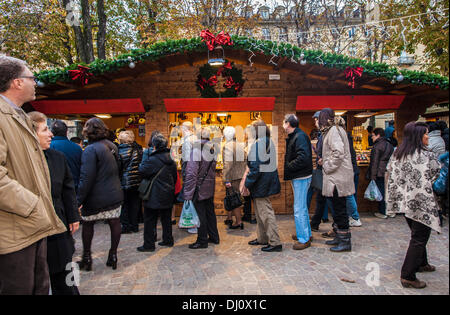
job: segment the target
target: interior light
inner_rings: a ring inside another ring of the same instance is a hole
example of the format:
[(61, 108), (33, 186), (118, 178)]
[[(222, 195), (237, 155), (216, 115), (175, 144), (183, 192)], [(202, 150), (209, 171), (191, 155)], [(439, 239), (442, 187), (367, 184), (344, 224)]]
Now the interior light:
[(376, 114), (377, 113), (367, 111), (366, 112), (362, 112), (355, 115), (354, 117), (359, 118), (367, 118), (372, 116)]
[(103, 119), (109, 119), (113, 117), (109, 114), (95, 114), (96, 117)]
[(335, 111), (335, 115), (340, 116), (344, 115), (347, 111)]
[(217, 116), (222, 117), (226, 117), (227, 115), (227, 113), (217, 113)]

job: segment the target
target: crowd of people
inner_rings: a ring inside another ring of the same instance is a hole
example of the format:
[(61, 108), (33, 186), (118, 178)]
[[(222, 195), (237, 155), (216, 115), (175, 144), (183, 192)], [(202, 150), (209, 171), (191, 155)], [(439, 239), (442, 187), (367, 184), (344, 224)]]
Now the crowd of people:
[[(172, 230), (175, 203), (192, 201), (201, 224), (188, 231), (197, 234), (197, 240), (189, 245), (190, 249), (201, 249), (220, 242), (214, 205), (217, 154), (223, 154), (224, 167), (222, 181), (228, 192), (239, 193), (243, 206), (231, 209), (224, 223), (231, 229), (244, 229), (243, 221), (256, 224), (256, 238), (247, 243), (251, 246), (260, 246), (263, 252), (281, 252), (283, 247), (270, 197), (280, 193), (281, 187), (276, 161), (277, 155), (270, 128), (259, 118), (245, 131), (245, 144), (236, 141), (236, 131), (232, 126), (224, 129), (225, 146), (218, 149), (210, 140), (210, 130), (206, 127), (194, 129), (191, 122), (182, 124), (181, 169), (179, 173), (165, 137), (158, 131), (153, 131), (146, 150), (136, 143), (133, 132), (124, 130), (118, 135), (118, 143), (113, 143), (107, 126), (99, 118), (91, 118), (85, 123), (82, 133), (88, 145), (83, 148), (81, 139), (67, 139), (67, 125), (58, 119), (47, 127), (47, 116), (38, 112), (25, 113), (20, 106), (35, 99), (35, 80), (25, 62), (11, 57), (0, 57), (0, 294), (48, 294), (50, 287), (52, 294), (79, 294), (77, 287), (67, 282), (75, 249), (73, 235), (81, 226), (83, 254), (78, 268), (87, 271), (92, 270), (92, 245), (95, 223), (100, 221), (108, 224), (111, 232), (111, 245), (105, 265), (115, 270), (118, 266), (117, 252), (122, 234), (139, 232), (139, 217), (143, 210), (143, 244), (136, 249), (141, 252), (156, 251), (158, 216), (164, 232), (159, 246), (173, 247), (175, 241)], [(384, 197), (378, 204), (377, 217), (383, 219), (403, 213), (411, 232), (411, 240), (401, 272), (401, 284), (405, 287), (422, 288), (427, 285), (416, 278), (416, 272), (432, 272), (436, 268), (428, 263), (426, 247), (432, 229), (440, 233), (444, 216), (448, 216), (448, 131), (444, 122), (410, 122), (405, 126), (401, 143), (393, 141), (395, 126), (370, 130), (370, 139), (373, 146), (367, 178), (374, 181)], [(318, 131), (311, 138), (302, 130), (295, 114), (286, 115), (282, 123), (286, 136), (283, 179), (291, 183), (294, 199), (293, 208), (295, 229), (293, 250), (305, 250), (313, 243), (312, 231), (318, 231), (329, 209), (333, 218), (332, 230), (322, 234), (333, 252), (347, 252), (352, 250), (351, 227), (361, 227), (356, 196), (359, 174), (352, 137), (346, 130), (345, 120), (328, 107), (312, 115)], [(315, 213), (310, 220), (309, 209), (314, 193), (316, 197)], [(145, 180), (150, 184), (144, 199), (140, 186)], [(252, 218), (252, 204), (256, 219)]]

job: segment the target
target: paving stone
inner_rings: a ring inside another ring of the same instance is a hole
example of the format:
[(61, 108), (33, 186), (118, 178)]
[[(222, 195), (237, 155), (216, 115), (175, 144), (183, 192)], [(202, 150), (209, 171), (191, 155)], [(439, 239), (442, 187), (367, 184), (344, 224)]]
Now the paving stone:
[[(175, 246), (171, 248), (157, 247), (155, 252), (149, 253), (136, 252), (136, 247), (142, 245), (143, 229), (141, 224), (139, 233), (123, 235), (119, 246), (118, 255), (118, 267), (116, 271), (105, 266), (110, 244), (110, 235), (109, 226), (101, 223), (96, 224), (92, 249), (93, 255), (93, 270), (90, 272), (80, 271), (80, 294), (131, 294), (142, 295), (149, 294), (206, 295), (211, 294), (230, 295), (316, 294), (377, 295), (393, 294), (408, 295), (449, 295), (449, 237), (448, 224), (445, 225), (441, 234), (432, 232), (427, 248), (429, 262), (437, 267), (437, 272), (418, 274), (419, 279), (427, 282), (428, 287), (422, 290), (404, 289), (400, 283), (400, 271), (410, 239), (410, 231), (403, 217), (399, 216), (393, 219), (383, 220), (362, 214), (363, 227), (352, 228), (352, 253), (332, 253), (320, 234), (331, 229), (331, 223), (321, 224), (319, 233), (313, 232), (314, 239), (311, 247), (298, 252), (292, 249), (293, 242), (290, 238), (294, 230), (293, 215), (277, 215), (277, 222), (283, 247), (282, 253), (265, 253), (260, 250), (260, 246), (250, 246), (246, 243), (256, 237), (256, 225), (245, 224), (245, 230), (229, 231), (223, 223), (224, 217), (218, 217), (218, 226), (222, 243), (218, 245), (210, 245), (207, 249), (191, 250), (187, 246), (194, 242), (196, 237), (175, 227), (173, 231)], [(380, 272), (380, 286), (372, 287), (365, 282), (370, 271), (365, 268), (370, 263), (376, 263)], [(82, 251), (81, 232), (75, 234), (76, 246), (74, 261), (80, 260)], [(355, 283), (342, 282), (342, 278), (355, 281)], [(162, 230), (158, 225), (158, 235), (162, 235)]]

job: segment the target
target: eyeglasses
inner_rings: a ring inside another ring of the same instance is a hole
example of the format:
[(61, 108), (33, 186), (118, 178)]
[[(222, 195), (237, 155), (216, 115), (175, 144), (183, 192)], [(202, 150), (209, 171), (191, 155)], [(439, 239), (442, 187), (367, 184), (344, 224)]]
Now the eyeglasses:
[(38, 79), (34, 76), (22, 76), (17, 78), (26, 78), (31, 79), (35, 81), (35, 83), (38, 83)]

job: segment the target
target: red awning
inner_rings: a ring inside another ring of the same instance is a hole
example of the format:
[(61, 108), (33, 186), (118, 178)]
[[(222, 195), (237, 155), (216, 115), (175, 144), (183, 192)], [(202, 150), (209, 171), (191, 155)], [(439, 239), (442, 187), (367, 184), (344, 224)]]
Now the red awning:
[(134, 99), (114, 99), (92, 100), (43, 100), (31, 102), (31, 105), (38, 111), (48, 115), (71, 114), (111, 114), (134, 113), (140, 113), (145, 112), (141, 99), (138, 98)]
[(275, 102), (275, 97), (250, 97), (248, 98), (202, 98), (180, 99), (164, 99), (164, 101), (167, 112), (209, 112), (230, 111), (228, 112), (237, 111), (273, 111)]
[(315, 96), (298, 96), (296, 106), (296, 110), (301, 111), (311, 110), (313, 111), (325, 108), (330, 108), (336, 110), (385, 110), (398, 109), (402, 103), (405, 97), (404, 95), (324, 95), (319, 95)]

